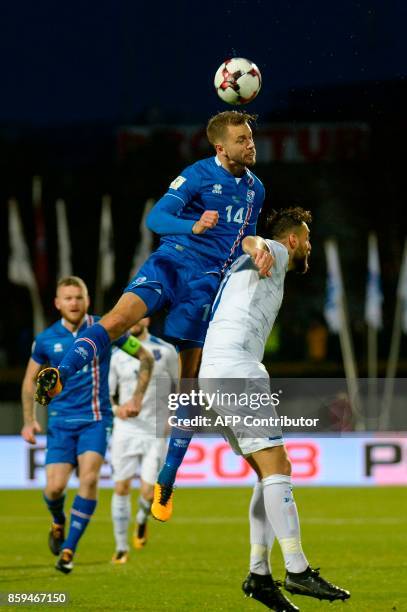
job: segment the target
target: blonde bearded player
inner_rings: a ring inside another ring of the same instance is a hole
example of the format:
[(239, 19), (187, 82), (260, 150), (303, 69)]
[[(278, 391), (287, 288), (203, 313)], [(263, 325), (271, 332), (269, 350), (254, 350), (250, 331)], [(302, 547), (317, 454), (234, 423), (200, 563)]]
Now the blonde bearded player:
[[(115, 417), (111, 448), (111, 459), (115, 484), (111, 507), (116, 549), (112, 559), (114, 564), (123, 564), (127, 562), (129, 554), (128, 531), (131, 518), (131, 482), (136, 473), (140, 473), (140, 489), (133, 542), (134, 548), (139, 549), (143, 548), (147, 541), (147, 521), (150, 513), (156, 479), (165, 457), (167, 443), (164, 434), (164, 426), (166, 405), (164, 404), (161, 415), (159, 398), (162, 393), (164, 398), (178, 382), (178, 356), (173, 346), (148, 333), (149, 318), (144, 318), (131, 328), (131, 332), (154, 357), (154, 367), (151, 381), (143, 400), (140, 413), (135, 417), (127, 417), (126, 402), (132, 395), (138, 379), (138, 363), (120, 351), (115, 351), (112, 357), (109, 375), (109, 384)], [(113, 402), (117, 395), (118, 405)]]
[[(305, 273), (308, 269), (308, 258), (311, 250), (308, 225), (311, 221), (311, 214), (300, 207), (292, 207), (273, 214), (269, 219), (268, 233), (274, 240), (264, 240), (259, 237), (246, 237), (243, 242), (244, 254), (232, 265), (221, 286), (214, 303), (211, 320), (205, 342), (199, 378), (201, 388), (209, 392), (223, 390), (233, 391), (233, 386), (244, 385), (258, 396), (258, 392), (270, 394), (269, 376), (262, 362), (265, 344), (281, 306), (284, 290), (284, 281), (287, 270)], [(346, 599), (350, 596), (348, 592), (324, 580), (317, 571), (310, 568), (301, 546), (299, 518), (291, 487), (291, 465), (284, 446), (281, 428), (277, 426), (262, 431), (259, 437), (251, 437), (247, 429), (238, 424), (229, 430), (228, 438), (232, 447), (247, 460), (257, 473), (259, 480), (254, 490), (250, 506), (250, 535), (251, 543), (250, 572), (242, 586), (244, 592), (276, 612), (292, 612), (298, 610), (280, 591), (279, 584), (273, 581), (268, 564), (268, 553), (276, 537), (281, 547), (287, 572), (284, 585), (289, 592), (327, 600)], [(268, 249), (275, 258), (272, 277), (261, 277), (253, 264), (252, 258), (259, 248)], [(245, 416), (250, 413), (246, 406), (234, 405), (231, 412)], [(221, 416), (230, 413), (230, 406), (219, 405), (214, 408)], [(278, 417), (274, 407), (269, 403), (265, 409), (267, 416)]]

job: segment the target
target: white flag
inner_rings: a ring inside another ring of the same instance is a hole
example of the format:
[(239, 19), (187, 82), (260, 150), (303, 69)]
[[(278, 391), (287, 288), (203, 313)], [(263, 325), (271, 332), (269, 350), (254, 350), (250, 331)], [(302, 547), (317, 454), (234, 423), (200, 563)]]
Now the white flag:
[(325, 241), (325, 248), (327, 267), (327, 275), (326, 298), (324, 312), (325, 318), (331, 331), (337, 333), (341, 330), (343, 322), (343, 314), (341, 302), (343, 297), (343, 288), (337, 244), (334, 240)]
[(113, 227), (111, 209), (111, 198), (109, 195), (105, 195), (102, 199), (102, 205), (100, 231), (99, 252), (100, 280), (100, 285), (102, 290), (107, 290), (112, 286), (115, 276), (115, 258), (113, 246)]
[(19, 285), (29, 288), (33, 311), (33, 324), (34, 336), (39, 333), (45, 328), (45, 319), (36, 279), (31, 264), (28, 247), (25, 240), (20, 216), (17, 201), (13, 199), (8, 202), (9, 212), (9, 240), (10, 250), (8, 262), (8, 277), (10, 282)]
[(406, 239), (403, 255), (400, 273), (397, 292), (399, 297), (402, 301), (402, 315), (401, 324), (403, 333), (407, 334), (407, 241)]
[(365, 319), (368, 325), (375, 329), (380, 329), (382, 326), (382, 308), (383, 296), (381, 287), (380, 270), (380, 263), (379, 258), (377, 238), (376, 234), (370, 233), (368, 240), (368, 269), (367, 286), (365, 308)]
[(58, 248), (58, 272), (57, 279), (72, 275), (71, 248), (65, 202), (61, 199), (56, 200), (56, 216), (57, 226)]
[(149, 213), (154, 204), (155, 200), (153, 199), (148, 199), (145, 204), (143, 214), (140, 225), (140, 230), (141, 238), (138, 244), (134, 255), (130, 273), (130, 279), (133, 277), (149, 256), (151, 254), (154, 240), (153, 233), (148, 228), (146, 224), (146, 220)]
[(25, 286), (31, 289), (36, 283), (34, 274), (30, 259), (29, 251), (24, 237), (23, 228), (19, 212), (17, 201), (11, 198), (8, 203), (9, 215), (8, 219), (9, 231), (9, 242), (10, 250), (8, 264), (8, 277), (10, 282), (19, 285)]

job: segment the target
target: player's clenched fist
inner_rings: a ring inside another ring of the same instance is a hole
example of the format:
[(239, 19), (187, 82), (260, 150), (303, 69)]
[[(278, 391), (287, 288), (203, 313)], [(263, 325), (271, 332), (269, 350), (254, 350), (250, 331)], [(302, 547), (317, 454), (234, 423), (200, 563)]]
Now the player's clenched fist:
[(198, 221), (193, 225), (192, 230), (192, 234), (200, 234), (204, 233), (207, 229), (211, 229), (215, 227), (219, 219), (219, 215), (218, 211), (211, 211), (209, 210), (204, 212)]

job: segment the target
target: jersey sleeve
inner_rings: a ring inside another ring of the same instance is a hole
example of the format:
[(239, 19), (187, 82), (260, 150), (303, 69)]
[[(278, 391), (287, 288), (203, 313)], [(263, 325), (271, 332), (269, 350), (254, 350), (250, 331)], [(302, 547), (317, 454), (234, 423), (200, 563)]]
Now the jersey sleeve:
[(275, 259), (274, 266), (278, 271), (282, 271), (286, 268), (288, 261), (288, 252), (286, 248), (281, 244), (273, 240), (266, 239), (266, 243)]
[(37, 364), (42, 365), (48, 363), (48, 357), (45, 348), (44, 343), (41, 336), (38, 336), (33, 343), (32, 348), (31, 357)]
[(155, 205), (148, 215), (146, 222), (148, 228), (155, 233), (162, 235), (169, 234), (173, 235), (180, 234), (190, 234), (195, 221), (190, 219), (184, 219), (182, 215), (184, 209), (194, 198), (198, 194), (201, 180), (199, 174), (193, 166), (185, 168), (182, 174), (172, 181), (167, 192)]

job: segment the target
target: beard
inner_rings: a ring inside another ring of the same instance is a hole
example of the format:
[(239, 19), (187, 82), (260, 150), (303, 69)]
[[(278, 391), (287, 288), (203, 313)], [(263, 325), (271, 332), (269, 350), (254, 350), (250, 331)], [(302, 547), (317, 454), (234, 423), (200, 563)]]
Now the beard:
[(293, 271), (298, 274), (305, 274), (308, 270), (309, 266), (308, 265), (308, 254), (304, 252), (301, 252), (296, 254), (293, 258)]

